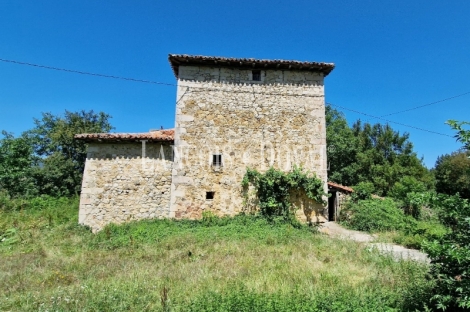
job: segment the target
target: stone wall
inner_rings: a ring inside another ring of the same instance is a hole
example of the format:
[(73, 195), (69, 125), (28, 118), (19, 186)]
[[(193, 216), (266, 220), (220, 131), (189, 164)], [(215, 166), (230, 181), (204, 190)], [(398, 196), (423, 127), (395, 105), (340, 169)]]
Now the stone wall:
[[(170, 217), (181, 218), (199, 218), (203, 211), (210, 211), (218, 215), (234, 215), (244, 209), (241, 181), (247, 167), (265, 171), (271, 166), (287, 171), (297, 164), (314, 173), (325, 182), (325, 192), (327, 192), (325, 107), (324, 98), (323, 77), (321, 73), (302, 71), (261, 70), (261, 81), (252, 81), (251, 69), (197, 67), (179, 65), (175, 134), (175, 156), (172, 174)], [(324, 221), (327, 214), (326, 207), (299, 197), (295, 199), (301, 218)], [(213, 154), (221, 154), (223, 166), (219, 167), (211, 165)], [(214, 199), (206, 199), (206, 192), (214, 192)]]
[(89, 143), (83, 179), (80, 202), (79, 223), (89, 226), (95, 232), (109, 223), (120, 223), (139, 219), (169, 217), (170, 207), (170, 194), (172, 159), (172, 149), (169, 143), (164, 144), (156, 143), (135, 143)]

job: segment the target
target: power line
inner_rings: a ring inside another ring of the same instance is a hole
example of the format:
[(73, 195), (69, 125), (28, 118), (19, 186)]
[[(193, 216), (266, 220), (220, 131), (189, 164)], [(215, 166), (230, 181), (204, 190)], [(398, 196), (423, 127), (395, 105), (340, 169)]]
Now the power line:
[(330, 103), (326, 103), (329, 105), (337, 107), (341, 109), (349, 111), (366, 116), (371, 118), (376, 119), (382, 120), (387, 122), (411, 128), (422, 131), (448, 137), (452, 137), (453, 139), (453, 136), (438, 132), (413, 126), (393, 121), (377, 116), (372, 115), (355, 110), (351, 109), (338, 105)]
[(470, 94), (470, 92), (466, 92), (464, 93), (447, 98), (433, 102), (427, 104), (421, 105), (407, 109), (395, 112), (394, 112), (380, 116), (381, 117), (385, 117), (393, 115), (410, 111), (418, 109), (429, 106), (447, 101), (453, 99), (464, 96)]
[[(172, 86), (178, 86), (177, 84), (173, 83), (160, 82), (151, 80), (147, 80), (135, 78), (103, 74), (81, 71), (38, 64), (13, 60), (4, 59), (0, 58), (0, 61), (15, 64), (24, 65), (53, 70), (79, 74), (99, 77), (116, 79), (130, 81), (153, 84), (159, 85)], [(205, 87), (201, 87), (191, 86), (191, 88), (199, 88), (207, 90), (215, 90), (225, 92), (258, 94), (275, 95), (295, 96), (312, 97), (324, 97), (322, 96), (315, 95), (295, 94), (274, 93), (262, 92), (247, 91), (237, 90), (222, 90), (214, 88)], [(386, 114), (379, 117), (384, 117), (397, 114), (402, 113), (443, 102), (460, 97), (470, 94), (470, 91), (464, 93), (440, 100), (426, 104), (395, 112)]]
[[(111, 75), (102, 74), (68, 69), (49, 66), (13, 60), (4, 59), (0, 58), (0, 61), (4, 62), (41, 68), (72, 73), (107, 78), (123, 80), (150, 84), (170, 86), (178, 86), (177, 84), (154, 81)], [(405, 110), (384, 115), (379, 117), (337, 105), (329, 103), (327, 104), (346, 110), (353, 112), (376, 119), (383, 120), (387, 122), (431, 133), (449, 137), (454, 137), (449, 135), (429, 130), (384, 119), (383, 117), (413, 110), (423, 107), (432, 105), (469, 94), (470, 92), (467, 92), (462, 94), (451, 97), (445, 99), (422, 105)], [(322, 95), (297, 94), (264, 92), (254, 92), (254, 90), (249, 91), (239, 90), (222, 90), (218, 88), (203, 87), (191, 86), (191, 88), (197, 88), (206, 90), (221, 91), (223, 92), (257, 94), (265, 95), (288, 96), (313, 97), (325, 97)], [(189, 86), (185, 86), (188, 87), (178, 101), (180, 101), (188, 90)]]
[(66, 72), (100, 77), (116, 79), (145, 83), (160, 85), (175, 86), (177, 85), (175, 84), (147, 80), (125, 77), (110, 75), (81, 71), (68, 69), (49, 66), (30, 63), (12, 60), (2, 59), (0, 57), (0, 61), (10, 63), (22, 65), (32, 66), (34, 67), (47, 69)]
[[(50, 66), (31, 63), (12, 60), (4, 59), (0, 58), (0, 61), (10, 63), (35, 67), (40, 68), (73, 73), (98, 77), (109, 78), (129, 81), (145, 83), (160, 85), (171, 86), (176, 86), (185, 87), (184, 84), (179, 84), (162, 82), (126, 77), (111, 75), (95, 73), (88, 72), (55, 67)], [(244, 93), (253, 94), (253, 91), (243, 90), (222, 90), (219, 88), (215, 88), (200, 86), (190, 86), (191, 88), (200, 89), (205, 89), (202, 92), (209, 90), (210, 91), (228, 92), (235, 93)], [(289, 96), (316, 97), (325, 97), (322, 95), (316, 95), (294, 94), (279, 93), (265, 92), (254, 92), (257, 94), (266, 95)]]

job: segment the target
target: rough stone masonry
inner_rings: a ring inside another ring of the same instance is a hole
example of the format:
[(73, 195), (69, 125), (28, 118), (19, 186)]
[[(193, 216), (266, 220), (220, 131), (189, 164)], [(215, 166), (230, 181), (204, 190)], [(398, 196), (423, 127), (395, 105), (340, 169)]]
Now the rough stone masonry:
[[(256, 202), (245, 198), (241, 183), (247, 167), (265, 171), (271, 166), (288, 172), (295, 164), (315, 174), (324, 182), (325, 193), (327, 189), (326, 133), (325, 118), (324, 79), (333, 69), (335, 65), (328, 63), (226, 58), (183, 55), (169, 55), (170, 64), (177, 79), (176, 114), (174, 130), (164, 130), (133, 134), (114, 133), (110, 134), (80, 134), (75, 138), (89, 143), (80, 201), (79, 222), (97, 231), (109, 223), (117, 223), (148, 218), (200, 218), (205, 210), (218, 215), (232, 215), (248, 210), (256, 209)], [(310, 200), (304, 194), (298, 193), (291, 197), (299, 219), (310, 221), (323, 221), (328, 217), (327, 207)]]

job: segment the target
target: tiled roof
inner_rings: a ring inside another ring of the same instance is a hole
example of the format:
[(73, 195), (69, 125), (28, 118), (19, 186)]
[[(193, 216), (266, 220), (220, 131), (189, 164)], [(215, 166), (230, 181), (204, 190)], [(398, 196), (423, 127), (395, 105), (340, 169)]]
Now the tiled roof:
[(173, 141), (174, 139), (174, 129), (169, 129), (165, 130), (152, 131), (144, 133), (92, 133), (78, 134), (73, 137), (78, 140), (82, 140), (88, 142), (129, 142), (147, 140), (150, 142)]
[(223, 67), (231, 67), (257, 69), (279, 69), (283, 70), (290, 69), (310, 71), (321, 72), (326, 76), (333, 70), (335, 66), (333, 63), (311, 62), (307, 62), (291, 60), (270, 60), (247, 58), (231, 58), (207, 56), (178, 54), (169, 54), (169, 61), (176, 77), (178, 77), (178, 69), (181, 64), (188, 65), (199, 65)]
[(332, 182), (328, 181), (327, 183), (329, 187), (337, 189), (351, 193), (355, 191), (352, 188), (345, 186)]

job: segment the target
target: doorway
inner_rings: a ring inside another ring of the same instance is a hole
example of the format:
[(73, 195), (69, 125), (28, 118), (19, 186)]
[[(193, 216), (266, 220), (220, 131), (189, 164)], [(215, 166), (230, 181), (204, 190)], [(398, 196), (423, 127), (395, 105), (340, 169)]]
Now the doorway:
[(337, 221), (335, 220), (336, 212), (336, 191), (332, 191), (330, 192), (330, 196), (328, 199), (328, 221)]

